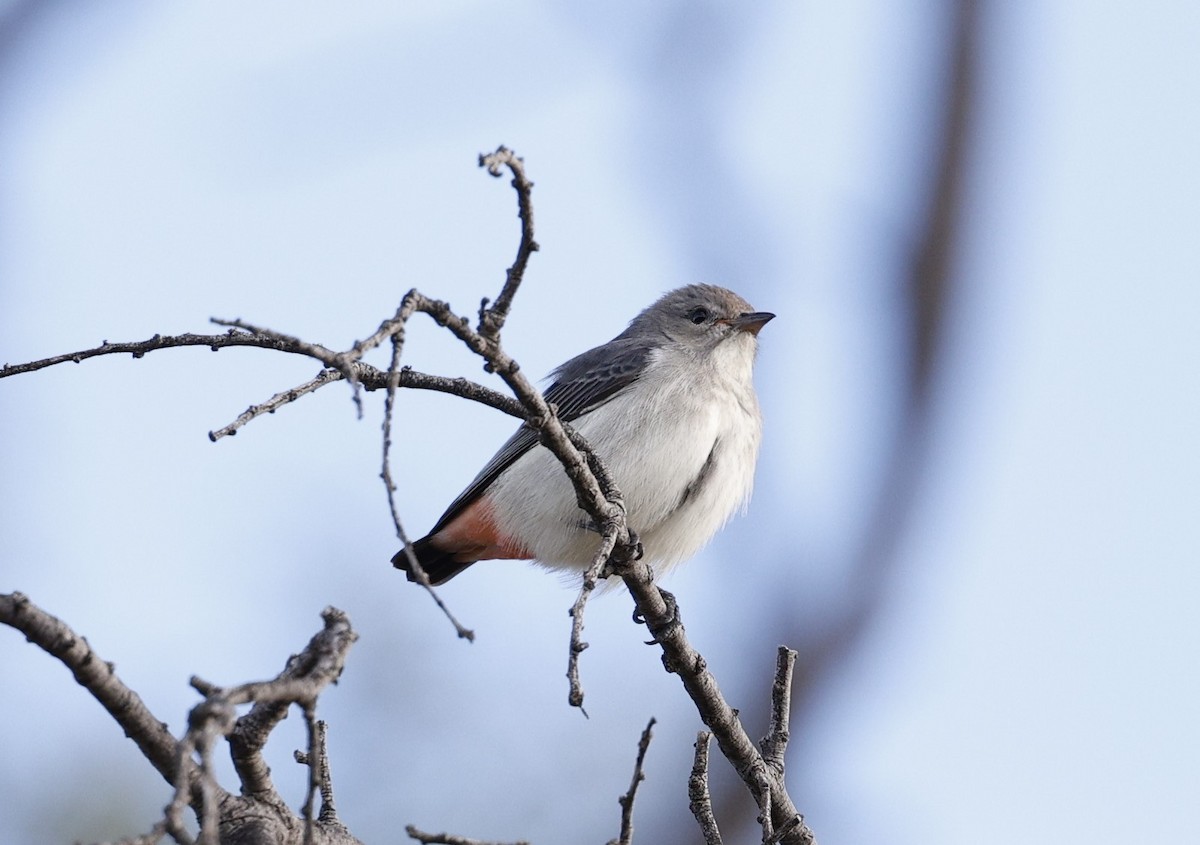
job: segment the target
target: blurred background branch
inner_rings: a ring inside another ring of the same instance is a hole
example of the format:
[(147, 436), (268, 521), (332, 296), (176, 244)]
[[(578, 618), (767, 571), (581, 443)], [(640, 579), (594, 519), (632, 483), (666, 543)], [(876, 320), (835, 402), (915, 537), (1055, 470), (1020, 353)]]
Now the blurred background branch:
[(777, 607), (777, 640), (803, 643), (797, 663), (797, 691), (793, 705), (802, 711), (810, 707), (809, 697), (823, 686), (823, 678), (848, 659), (884, 603), (894, 594), (899, 545), (909, 526), (919, 490), (929, 468), (933, 446), (930, 429), (938, 396), (937, 384), (947, 327), (960, 279), (955, 261), (957, 239), (961, 236), (978, 65), (982, 51), (980, 28), (981, 14), (977, 0), (962, 0), (946, 4), (945, 71), (935, 77), (940, 83), (941, 120), (931, 122), (930, 156), (919, 164), (928, 187), (926, 210), (917, 220), (907, 275), (901, 277), (900, 354), (896, 361), (902, 392), (899, 412), (879, 467), (874, 505), (867, 512), (859, 541), (846, 572), (848, 587), (842, 605), (830, 614), (825, 627), (814, 636), (811, 627), (794, 625), (795, 614), (784, 604)]

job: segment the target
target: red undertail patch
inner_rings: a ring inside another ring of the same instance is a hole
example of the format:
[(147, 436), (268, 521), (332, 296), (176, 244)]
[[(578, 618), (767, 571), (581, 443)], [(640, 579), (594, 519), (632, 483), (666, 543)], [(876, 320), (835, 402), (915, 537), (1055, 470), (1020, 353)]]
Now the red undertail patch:
[(495, 524), (492, 507), (484, 496), (469, 505), (441, 530), (430, 538), (430, 544), (439, 550), (453, 555), (456, 561), (465, 563), (491, 559), (530, 559), (535, 556), (518, 542), (500, 534)]

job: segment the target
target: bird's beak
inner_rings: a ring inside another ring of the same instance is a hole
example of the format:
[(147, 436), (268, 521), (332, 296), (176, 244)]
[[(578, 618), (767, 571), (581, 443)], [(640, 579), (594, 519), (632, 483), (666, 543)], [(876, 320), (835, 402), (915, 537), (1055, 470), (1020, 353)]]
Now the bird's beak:
[(757, 335), (763, 326), (777, 315), (769, 312), (752, 312), (742, 314), (728, 321), (735, 329), (748, 332), (753, 335)]

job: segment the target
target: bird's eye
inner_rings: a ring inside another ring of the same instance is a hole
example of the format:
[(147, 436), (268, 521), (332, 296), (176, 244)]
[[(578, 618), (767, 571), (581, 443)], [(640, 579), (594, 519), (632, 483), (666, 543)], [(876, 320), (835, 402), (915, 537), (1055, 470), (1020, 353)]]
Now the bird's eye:
[(698, 325), (702, 324), (708, 320), (710, 316), (710, 312), (705, 307), (697, 307), (690, 310), (687, 315), (689, 320), (694, 324)]

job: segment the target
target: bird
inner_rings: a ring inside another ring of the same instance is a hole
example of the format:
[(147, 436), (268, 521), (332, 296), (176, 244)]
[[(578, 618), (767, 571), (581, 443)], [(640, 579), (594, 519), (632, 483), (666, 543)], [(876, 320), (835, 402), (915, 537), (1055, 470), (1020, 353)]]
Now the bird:
[[(695, 555), (739, 508), (749, 505), (763, 425), (752, 377), (760, 330), (776, 315), (755, 309), (735, 292), (713, 284), (693, 284), (670, 291), (639, 313), (618, 336), (565, 362), (553, 371), (544, 396), (602, 459), (625, 500), (627, 524), (635, 531), (656, 577)], [(540, 443), (537, 432), (525, 423), (495, 454), (425, 536), (395, 554), (391, 563), (416, 581), (409, 559), (410, 550), (434, 586), (445, 583), (479, 560), (529, 559), (547, 568), (568, 572), (586, 570), (598, 548), (600, 536), (589, 515), (578, 507), (576, 494), (557, 457)]]

